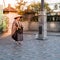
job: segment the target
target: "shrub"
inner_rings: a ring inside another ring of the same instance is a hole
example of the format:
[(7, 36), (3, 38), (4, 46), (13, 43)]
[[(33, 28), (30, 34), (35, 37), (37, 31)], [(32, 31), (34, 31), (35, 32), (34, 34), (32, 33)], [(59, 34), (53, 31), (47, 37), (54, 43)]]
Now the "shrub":
[(6, 32), (8, 29), (9, 22), (9, 18), (7, 16), (3, 15), (0, 17), (0, 32)]

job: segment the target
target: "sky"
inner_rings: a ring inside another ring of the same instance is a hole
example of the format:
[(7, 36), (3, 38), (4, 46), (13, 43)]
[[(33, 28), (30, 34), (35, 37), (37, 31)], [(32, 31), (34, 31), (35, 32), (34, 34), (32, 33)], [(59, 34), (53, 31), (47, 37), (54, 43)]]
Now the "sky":
[(60, 0), (45, 0), (46, 2), (51, 3), (60, 3)]
[[(10, 4), (12, 5), (10, 6), (14, 7), (15, 4), (16, 6), (16, 0), (5, 0), (4, 1), (5, 1), (5, 7), (7, 7), (9, 3)], [(52, 3), (59, 3), (60, 1), (60, 0), (46, 0), (44, 1), (51, 4)], [(28, 4), (35, 1), (35, 2), (39, 2), (37, 1), (41, 2), (41, 0), (24, 0), (28, 2)], [(0, 0), (0, 4), (4, 6), (3, 1), (2, 0)]]

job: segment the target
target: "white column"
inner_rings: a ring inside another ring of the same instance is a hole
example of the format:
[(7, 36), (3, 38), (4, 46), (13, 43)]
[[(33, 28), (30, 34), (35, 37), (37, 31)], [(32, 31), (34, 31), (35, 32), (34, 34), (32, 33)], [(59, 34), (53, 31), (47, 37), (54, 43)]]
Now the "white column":
[(47, 23), (46, 19), (47, 21), (46, 11), (40, 11), (38, 20), (39, 22), (39, 28), (38, 39), (47, 39)]

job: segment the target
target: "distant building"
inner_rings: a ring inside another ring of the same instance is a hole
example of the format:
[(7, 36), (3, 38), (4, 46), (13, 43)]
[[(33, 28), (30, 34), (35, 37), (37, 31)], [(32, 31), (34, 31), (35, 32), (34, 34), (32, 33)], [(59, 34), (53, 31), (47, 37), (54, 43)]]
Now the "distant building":
[(12, 22), (13, 24), (14, 18), (17, 14), (17, 10), (14, 8), (10, 6), (12, 5), (8, 4), (8, 7), (3, 9), (4, 16), (5, 14), (9, 19), (9, 32), (11, 32)]
[(18, 11), (14, 8), (10, 6), (12, 5), (8, 4), (8, 7), (3, 9), (3, 13), (6, 14), (12, 12), (12, 13), (16, 13)]

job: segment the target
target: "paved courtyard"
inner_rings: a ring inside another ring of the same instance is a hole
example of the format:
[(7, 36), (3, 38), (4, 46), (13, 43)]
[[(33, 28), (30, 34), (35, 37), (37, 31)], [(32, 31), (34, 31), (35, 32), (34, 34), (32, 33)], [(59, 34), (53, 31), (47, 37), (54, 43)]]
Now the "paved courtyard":
[(35, 34), (37, 33), (32, 33), (34, 32), (30, 33), (24, 33), (24, 39), (22, 44), (20, 45), (16, 45), (16, 44), (13, 39), (12, 39), (10, 35), (5, 36), (5, 34), (3, 38), (0, 38), (0, 60), (60, 60), (60, 33), (52, 33), (48, 34), (48, 39), (46, 40), (37, 40), (35, 37), (37, 36)]

